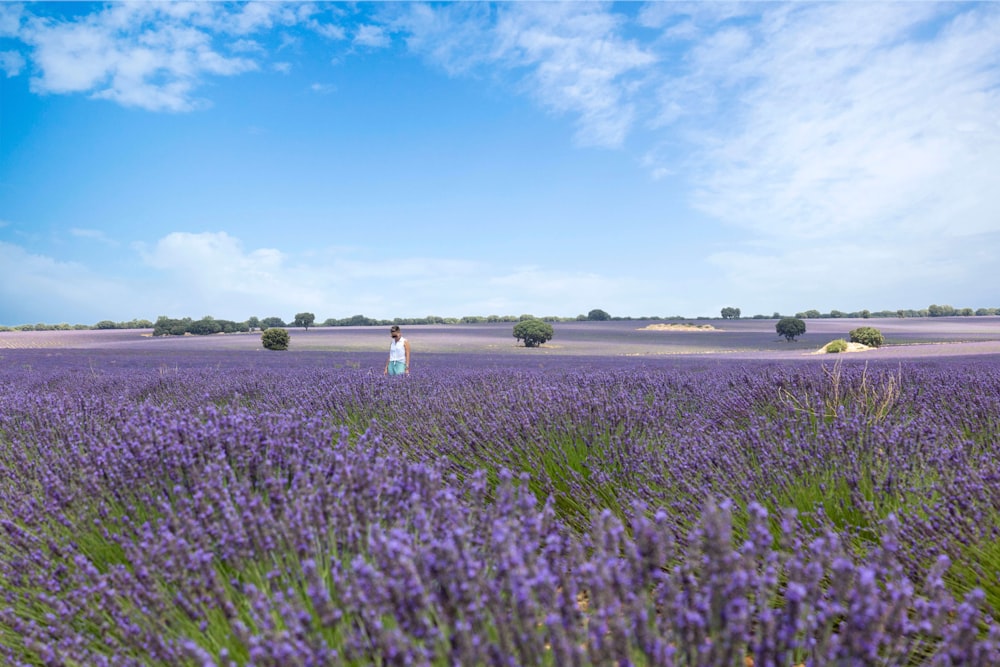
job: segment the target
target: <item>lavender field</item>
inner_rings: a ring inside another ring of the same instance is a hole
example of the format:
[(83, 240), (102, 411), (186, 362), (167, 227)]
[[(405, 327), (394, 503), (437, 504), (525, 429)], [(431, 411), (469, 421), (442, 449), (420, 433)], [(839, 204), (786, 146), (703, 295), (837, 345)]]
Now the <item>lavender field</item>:
[(811, 351), (846, 332), (812, 331), (792, 345), (776, 339), (772, 322), (737, 321), (725, 331), (670, 333), (639, 330), (635, 322), (560, 324), (551, 345), (534, 351), (514, 347), (509, 326), (410, 327), (415, 371), (407, 378), (382, 377), (387, 335), (382, 329), (293, 331), (290, 352), (261, 351), (259, 335), (151, 339), (133, 331), (7, 332), (0, 339), (0, 662), (16, 665), (1000, 665), (1000, 361), (996, 318), (965, 318), (948, 329), (883, 329), (889, 346), (857, 354), (815, 355)]

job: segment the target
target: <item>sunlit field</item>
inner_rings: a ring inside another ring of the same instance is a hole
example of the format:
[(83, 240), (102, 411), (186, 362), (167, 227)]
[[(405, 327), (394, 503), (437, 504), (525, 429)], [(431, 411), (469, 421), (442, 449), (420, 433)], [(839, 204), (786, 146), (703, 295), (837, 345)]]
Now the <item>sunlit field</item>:
[(643, 322), (557, 323), (553, 340), (537, 350), (515, 346), (510, 325), (408, 326), (415, 362), (410, 377), (382, 376), (389, 336), (383, 328), (293, 330), (289, 352), (263, 351), (259, 334), (155, 339), (136, 331), (4, 332), (0, 342), (0, 664), (22, 665), (1000, 665), (1000, 329), (997, 318), (946, 318), (947, 323), (878, 321), (888, 345), (859, 353), (816, 355), (815, 351), (863, 321), (808, 321), (808, 332), (793, 344), (776, 337), (773, 321), (712, 322), (717, 332), (642, 331)]

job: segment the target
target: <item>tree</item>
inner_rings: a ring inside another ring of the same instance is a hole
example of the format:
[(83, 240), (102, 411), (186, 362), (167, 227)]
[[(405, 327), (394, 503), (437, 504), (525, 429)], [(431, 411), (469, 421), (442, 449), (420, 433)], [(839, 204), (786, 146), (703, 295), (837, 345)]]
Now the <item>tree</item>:
[(263, 318), (260, 322), (260, 328), (264, 330), (275, 327), (285, 327), (286, 325), (284, 321), (280, 317), (276, 317), (275, 316)]
[(294, 318), (294, 326), (299, 327), (304, 327), (307, 331), (309, 327), (312, 326), (315, 320), (315, 315), (312, 313), (305, 312), (301, 313), (297, 313)]
[(259, 318), (255, 316), (251, 316), (246, 322), (247, 325), (250, 331), (261, 327), (261, 323)]
[(860, 343), (870, 347), (880, 347), (884, 342), (884, 337), (878, 329), (868, 326), (853, 329), (849, 333), (851, 342)]
[(943, 305), (931, 304), (927, 309), (929, 317), (939, 317), (952, 316), (956, 314), (955, 308), (949, 305)]
[(262, 344), (267, 350), (283, 351), (288, 349), (289, 341), (290, 337), (286, 329), (272, 327), (265, 330), (262, 334)]
[(552, 338), (554, 334), (553, 326), (539, 319), (529, 319), (521, 321), (513, 327), (513, 336), (519, 341), (523, 340), (525, 347), (536, 347), (546, 342)]
[(721, 315), (723, 319), (739, 319), (741, 310), (739, 308), (729, 307), (724, 307), (721, 311)]
[(599, 309), (593, 309), (587, 314), (587, 319), (593, 321), (606, 321), (611, 319), (610, 314), (603, 310)]
[(210, 316), (206, 316), (199, 320), (190, 323), (187, 328), (188, 332), (195, 335), (209, 335), (222, 332), (222, 324)]
[(806, 325), (802, 319), (791, 317), (787, 317), (779, 320), (776, 325), (776, 330), (778, 334), (786, 338), (787, 341), (793, 341), (798, 336), (806, 333)]

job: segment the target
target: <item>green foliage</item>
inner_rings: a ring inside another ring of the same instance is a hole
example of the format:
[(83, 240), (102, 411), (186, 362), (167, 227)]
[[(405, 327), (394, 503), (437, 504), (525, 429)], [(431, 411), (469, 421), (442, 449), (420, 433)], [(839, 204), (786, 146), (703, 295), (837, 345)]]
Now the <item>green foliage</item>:
[(787, 341), (793, 341), (798, 336), (806, 333), (806, 326), (803, 320), (795, 317), (786, 317), (779, 320), (776, 324), (776, 330), (778, 334), (786, 338)]
[(721, 311), (721, 315), (723, 319), (739, 319), (741, 312), (739, 308), (729, 307), (724, 307)]
[(838, 353), (845, 352), (848, 348), (848, 343), (843, 339), (837, 339), (827, 344), (824, 349), (826, 353)]
[(933, 317), (943, 317), (956, 315), (956, 309), (950, 305), (943, 305), (931, 304), (927, 309), (928, 316)]
[(884, 337), (879, 330), (873, 327), (864, 326), (849, 331), (850, 341), (863, 344), (869, 347), (880, 347), (884, 342)]
[(181, 336), (185, 334), (202, 335), (209, 335), (219, 333), (249, 332), (249, 326), (247, 322), (235, 322), (230, 320), (218, 319), (208, 316), (196, 321), (190, 318), (176, 319), (160, 316), (152, 327), (154, 336), (172, 335)]
[(287, 330), (281, 328), (273, 327), (264, 331), (261, 336), (263, 345), (266, 349), (278, 351), (283, 351), (288, 349), (289, 341), (290, 338)]
[(603, 310), (599, 309), (592, 309), (587, 315), (587, 319), (593, 321), (606, 321), (611, 319), (610, 314)]
[(315, 314), (307, 312), (303, 312), (301, 313), (297, 313), (294, 318), (294, 326), (305, 328), (306, 330), (315, 323)]
[(209, 335), (222, 332), (222, 325), (217, 321), (210, 317), (205, 317), (200, 320), (192, 322), (188, 327), (188, 332), (197, 335)]
[(528, 319), (520, 322), (514, 326), (513, 335), (517, 340), (523, 341), (525, 347), (535, 347), (550, 340), (554, 334), (553, 326), (539, 319)]
[(286, 323), (279, 317), (273, 316), (264, 318), (260, 322), (260, 329), (265, 330), (271, 328), (278, 328), (287, 326)]

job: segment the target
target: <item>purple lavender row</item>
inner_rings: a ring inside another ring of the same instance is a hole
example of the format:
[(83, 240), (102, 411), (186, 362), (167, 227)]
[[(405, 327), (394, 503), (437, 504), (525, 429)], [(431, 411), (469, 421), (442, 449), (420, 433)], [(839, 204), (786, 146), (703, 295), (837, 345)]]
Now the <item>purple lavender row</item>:
[(995, 447), (1000, 409), (1000, 365), (989, 358), (895, 366), (687, 362), (622, 366), (595, 359), (550, 364), (478, 367), (455, 355), (400, 383), (331, 357), (295, 355), (280, 364), (249, 355), (185, 358), (7, 353), (0, 374), (0, 653), (10, 665), (638, 664), (661, 665), (807, 664), (998, 665), (996, 617), (1000, 488)]

